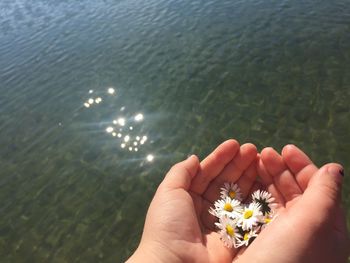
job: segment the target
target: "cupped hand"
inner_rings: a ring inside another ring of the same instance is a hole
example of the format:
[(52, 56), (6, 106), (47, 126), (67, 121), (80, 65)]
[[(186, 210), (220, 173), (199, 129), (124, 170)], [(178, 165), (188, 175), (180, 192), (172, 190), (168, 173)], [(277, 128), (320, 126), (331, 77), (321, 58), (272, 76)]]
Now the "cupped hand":
[(347, 261), (350, 246), (344, 213), (340, 205), (342, 178), (344, 174), (343, 168), (338, 164), (330, 163), (318, 169), (313, 163), (303, 152), (293, 145), (287, 145), (283, 150), (281, 155), (271, 148), (265, 148), (261, 154), (257, 170), (263, 184), (275, 198), (278, 205), (277, 210), (278, 217), (267, 226), (239, 258), (239, 262), (256, 262), (257, 258), (261, 262), (286, 262), (311, 263), (334, 262), (341, 263)]
[(222, 144), (200, 163), (196, 156), (191, 156), (186, 160), (175, 165), (171, 168), (158, 188), (149, 208), (146, 218), (143, 235), (139, 247), (129, 261), (130, 262), (231, 262), (237, 253), (237, 249), (224, 247), (219, 235), (214, 228), (215, 218), (207, 211), (219, 197), (220, 189), (224, 182), (233, 182), (238, 184), (243, 194), (247, 195), (256, 179), (256, 169), (257, 151), (255, 146), (251, 144), (245, 144), (241, 146), (234, 140), (228, 140)]
[[(140, 245), (129, 261), (134, 262), (277, 262), (345, 262), (349, 251), (349, 243), (343, 211), (340, 206), (340, 190), (342, 179), (342, 167), (337, 164), (328, 164), (319, 169), (312, 162), (303, 152), (291, 144), (284, 148), (281, 155), (271, 148), (264, 149), (259, 157), (254, 146), (250, 143), (240, 146), (234, 139), (225, 142), (199, 164), (198, 157), (193, 156), (172, 167), (159, 187), (149, 208)], [(224, 182), (233, 182), (238, 184), (245, 198), (253, 191), (262, 187), (267, 189), (276, 200), (278, 216), (259, 235), (247, 249), (225, 248), (214, 228), (215, 218), (207, 211), (219, 197), (220, 188)], [(259, 174), (259, 181), (255, 178)]]

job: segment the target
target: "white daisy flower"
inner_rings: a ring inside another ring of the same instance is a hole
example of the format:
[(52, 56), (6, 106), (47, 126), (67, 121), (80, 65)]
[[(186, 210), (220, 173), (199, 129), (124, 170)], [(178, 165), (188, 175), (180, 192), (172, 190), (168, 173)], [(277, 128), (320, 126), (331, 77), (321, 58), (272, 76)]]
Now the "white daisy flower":
[(252, 194), (252, 198), (253, 202), (260, 204), (261, 208), (262, 211), (264, 215), (268, 213), (270, 213), (274, 206), (273, 202), (275, 200), (269, 192), (261, 190), (257, 190)]
[(224, 183), (224, 187), (220, 188), (221, 192), (220, 191), (221, 197), (222, 198), (226, 198), (227, 196), (231, 198), (232, 199), (236, 199), (240, 201), (242, 201), (242, 194), (237, 184), (235, 184), (231, 182), (232, 183)]
[(223, 216), (218, 220), (220, 221), (214, 224), (219, 228), (218, 234), (219, 233), (220, 234), (220, 238), (227, 247), (231, 248), (232, 246), (236, 247), (238, 242), (239, 238), (242, 238), (236, 227), (236, 222), (227, 216)]
[(216, 217), (220, 217), (219, 216), (217, 212), (214, 208), (210, 207), (208, 211), (210, 214)]
[(244, 231), (252, 229), (252, 227), (257, 225), (260, 221), (263, 214), (262, 213), (260, 210), (261, 208), (259, 204), (254, 202), (252, 203), (250, 203), (248, 207), (245, 207), (243, 211), (238, 220), (238, 226), (241, 226)]
[(253, 229), (249, 231), (245, 231), (243, 237), (239, 239), (237, 243), (237, 247), (244, 246), (244, 245), (247, 246), (252, 242), (252, 239), (257, 237), (258, 236), (256, 227)]
[(261, 231), (262, 230), (275, 219), (277, 215), (276, 215), (274, 211), (272, 210), (271, 212), (266, 214), (262, 217), (261, 216), (260, 222), (262, 223), (261, 227)]
[[(214, 204), (215, 208), (214, 209), (217, 217), (221, 217), (225, 215), (226, 215), (233, 218), (237, 217), (242, 211), (242, 209), (240, 201), (233, 199), (229, 198), (231, 197), (226, 197), (225, 199), (221, 199), (217, 200)], [(210, 209), (209, 212), (211, 213)]]
[(249, 246), (262, 230), (276, 218), (275, 207), (274, 199), (271, 194), (266, 191), (262, 190), (255, 191), (251, 196), (252, 198), (251, 203), (247, 204), (242, 204), (242, 194), (237, 184), (228, 181), (220, 190), (221, 198), (214, 203), (214, 207), (209, 208), (209, 213), (217, 217), (219, 222), (214, 223), (219, 230), (220, 238), (226, 246), (230, 248), (232, 247)]

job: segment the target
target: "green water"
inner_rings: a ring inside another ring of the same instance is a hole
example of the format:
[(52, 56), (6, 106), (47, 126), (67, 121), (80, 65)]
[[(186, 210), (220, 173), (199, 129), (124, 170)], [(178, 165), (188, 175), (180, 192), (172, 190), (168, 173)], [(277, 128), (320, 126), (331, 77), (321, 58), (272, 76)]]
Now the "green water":
[[(201, 1), (151, 0), (60, 1), (56, 0), (1, 0), (0, 5), (0, 252), (1, 262), (118, 262), (130, 255), (139, 240), (147, 205), (166, 170), (174, 163), (193, 153), (203, 158), (218, 144), (228, 138), (236, 138), (242, 143), (251, 141), (259, 147), (272, 146), (279, 150), (287, 143), (297, 144), (309, 154), (318, 165), (333, 161), (343, 163), (347, 175), (344, 190), (345, 207), (350, 207), (350, 108), (350, 1), (290, 1), (250, 0), (246, 1), (218, 0)], [(110, 87), (114, 88), (115, 94), (107, 93)], [(110, 134), (105, 130), (112, 127)]]

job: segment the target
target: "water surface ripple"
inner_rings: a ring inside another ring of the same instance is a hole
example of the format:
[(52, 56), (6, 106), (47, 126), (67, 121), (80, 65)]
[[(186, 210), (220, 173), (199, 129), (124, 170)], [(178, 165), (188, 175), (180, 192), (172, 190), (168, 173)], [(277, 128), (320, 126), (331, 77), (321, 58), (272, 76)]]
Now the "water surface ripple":
[[(272, 146), (279, 150), (287, 143), (297, 144), (313, 157), (318, 165), (333, 161), (343, 163), (345, 170), (350, 169), (350, 106), (350, 6), (348, 1), (291, 1), (253, 0), (249, 1), (215, 0), (204, 1), (146, 0), (65, 1), (51, 0), (1, 0), (0, 5), (0, 186), (0, 257), (2, 262), (118, 262), (124, 260), (134, 249), (140, 237), (145, 212), (151, 197), (165, 172), (173, 163), (183, 159), (189, 154), (196, 153), (202, 158), (223, 140), (233, 137), (242, 142), (253, 142), (259, 147)], [(345, 207), (350, 208), (350, 181), (346, 178), (344, 190)]]

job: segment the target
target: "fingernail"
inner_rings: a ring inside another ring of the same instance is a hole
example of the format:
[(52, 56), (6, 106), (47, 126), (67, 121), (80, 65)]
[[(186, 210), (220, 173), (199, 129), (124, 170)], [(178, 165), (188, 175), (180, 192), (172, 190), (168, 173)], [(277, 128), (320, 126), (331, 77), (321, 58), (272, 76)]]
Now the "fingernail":
[(328, 168), (328, 172), (333, 175), (336, 176), (337, 176), (341, 175), (343, 178), (344, 174), (344, 169), (342, 168), (337, 167), (333, 166), (331, 166)]
[(188, 160), (192, 158), (196, 158), (198, 157), (194, 154), (192, 154), (188, 156), (187, 159)]

